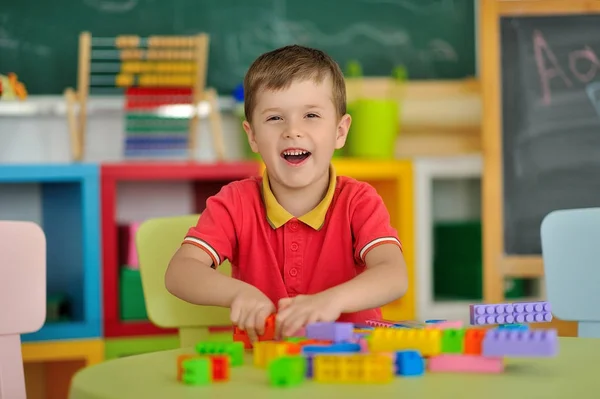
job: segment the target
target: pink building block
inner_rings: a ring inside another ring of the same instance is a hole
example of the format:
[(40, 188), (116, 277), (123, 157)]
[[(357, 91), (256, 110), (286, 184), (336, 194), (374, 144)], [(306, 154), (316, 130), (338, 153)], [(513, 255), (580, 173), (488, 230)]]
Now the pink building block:
[(373, 327), (394, 327), (396, 322), (391, 321), (387, 320), (379, 320), (372, 319), (364, 321), (366, 324)]
[(442, 330), (452, 328), (459, 329), (463, 327), (463, 322), (461, 321), (446, 321), (444, 322), (429, 324), (426, 326), (426, 329), (440, 329)]
[(427, 367), (429, 371), (434, 372), (476, 373), (500, 373), (504, 371), (504, 362), (503, 358), (490, 357), (486, 357), (475, 355), (449, 354), (443, 354), (429, 358)]
[(129, 268), (135, 269), (139, 269), (139, 263), (138, 259), (136, 246), (135, 241), (135, 236), (142, 222), (133, 222), (127, 227), (128, 231), (127, 238), (128, 242), (127, 243), (128, 247), (127, 252), (127, 259), (126, 263)]

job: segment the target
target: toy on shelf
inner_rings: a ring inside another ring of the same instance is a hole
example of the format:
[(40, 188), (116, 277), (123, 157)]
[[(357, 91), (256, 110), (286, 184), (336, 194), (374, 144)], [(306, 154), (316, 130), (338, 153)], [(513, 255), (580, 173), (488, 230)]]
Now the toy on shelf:
[(556, 355), (558, 348), (558, 337), (556, 329), (529, 330), (506, 328), (463, 327), (461, 322), (441, 320), (431, 320), (424, 323), (412, 321), (370, 320), (368, 324), (376, 325), (370, 330), (356, 324), (339, 322), (309, 324), (305, 329), (305, 336), (280, 339), (275, 338), (274, 314), (266, 322), (264, 333), (254, 345), (249, 345), (242, 331), (237, 328), (233, 338), (239, 341), (232, 343), (198, 343), (195, 355), (185, 355), (177, 360), (178, 368), (178, 379), (187, 384), (204, 385), (228, 379), (215, 377), (215, 356), (229, 356), (229, 363), (222, 361), (219, 367), (238, 366), (243, 364), (243, 348), (253, 348), (253, 366), (266, 370), (266, 378), (270, 385), (278, 387), (296, 386), (307, 379), (320, 383), (347, 383), (376, 384), (389, 383), (397, 377), (412, 377), (424, 375), (426, 371), (433, 373), (502, 373), (505, 369), (505, 358), (510, 357), (550, 357)]
[[(79, 38), (79, 61), (77, 91), (68, 87), (64, 93), (67, 104), (67, 113), (73, 158), (78, 161), (83, 158), (87, 119), (87, 102), (89, 94), (124, 94), (125, 131), (124, 156), (129, 157), (172, 157), (187, 156), (193, 159), (196, 148), (198, 124), (200, 116), (208, 116), (210, 120), (213, 145), (218, 159), (224, 159), (224, 144), (222, 134), (222, 124), (216, 90), (206, 87), (206, 76), (209, 45), (209, 36), (204, 33), (192, 36), (152, 36), (145, 38), (137, 36), (94, 37), (88, 32), (82, 32)], [(77, 106), (80, 112), (76, 116)]]
[(18, 80), (18, 76), (14, 73), (11, 72), (6, 75), (0, 75), (0, 101), (4, 101), (25, 100), (28, 94), (24, 84)]

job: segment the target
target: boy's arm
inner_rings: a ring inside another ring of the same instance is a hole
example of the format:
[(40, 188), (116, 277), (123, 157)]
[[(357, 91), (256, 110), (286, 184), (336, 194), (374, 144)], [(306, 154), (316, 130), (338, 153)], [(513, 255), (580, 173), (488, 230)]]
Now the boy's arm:
[(242, 289), (249, 288), (248, 284), (224, 275), (215, 270), (224, 260), (232, 258), (237, 249), (237, 232), (239, 228), (235, 222), (241, 220), (241, 203), (239, 191), (233, 184), (225, 185), (216, 195), (209, 198), (196, 226), (190, 228), (185, 237), (182, 245), (171, 259), (165, 275), (165, 286), (170, 293), (181, 299), (194, 304), (230, 307), (234, 298)]
[(251, 288), (248, 284), (225, 275), (212, 268), (213, 261), (206, 251), (194, 245), (184, 243), (175, 254), (169, 264), (165, 277), (165, 284), (168, 291), (175, 296), (185, 301), (199, 305), (230, 307), (234, 299), (242, 290)]
[(406, 266), (400, 247), (395, 244), (385, 243), (370, 250), (365, 257), (366, 270), (351, 280), (328, 290), (323, 293), (338, 305), (342, 313), (349, 313), (379, 307), (389, 303), (403, 296), (408, 288), (408, 282)]

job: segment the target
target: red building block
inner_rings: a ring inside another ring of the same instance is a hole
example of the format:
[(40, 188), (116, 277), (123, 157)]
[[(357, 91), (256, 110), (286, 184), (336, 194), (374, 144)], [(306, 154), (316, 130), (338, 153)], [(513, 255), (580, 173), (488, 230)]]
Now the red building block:
[[(275, 319), (276, 315), (272, 314), (266, 319), (265, 324), (264, 333), (258, 337), (258, 341), (270, 341), (275, 339), (275, 333), (276, 321)], [(248, 336), (246, 332), (237, 327), (234, 327), (233, 336), (233, 340), (237, 342), (243, 342), (245, 349), (251, 349), (252, 345)]]
[(212, 374), (213, 381), (228, 381), (230, 378), (230, 357), (225, 355), (211, 355), (210, 357), (212, 365), (212, 369), (213, 375)]

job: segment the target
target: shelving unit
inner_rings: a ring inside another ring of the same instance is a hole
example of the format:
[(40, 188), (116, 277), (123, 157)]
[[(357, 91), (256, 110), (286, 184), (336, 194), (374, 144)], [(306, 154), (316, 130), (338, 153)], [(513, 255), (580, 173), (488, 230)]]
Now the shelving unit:
[[(482, 170), (482, 161), (480, 155), (468, 156), (424, 158), (417, 158), (414, 163), (415, 181), (415, 189), (416, 217), (415, 230), (417, 245), (416, 249), (417, 289), (417, 318), (422, 319), (436, 319), (469, 320), (468, 305), (475, 302), (481, 302), (474, 300), (436, 300), (434, 289), (434, 223), (440, 219), (448, 221), (466, 220), (471, 221), (480, 219), (481, 213), (480, 185)], [(475, 192), (475, 198), (465, 198), (464, 191), (458, 195), (452, 195), (436, 196), (436, 184), (458, 184), (458, 182), (467, 183), (479, 182), (473, 190), (466, 190)], [(450, 200), (452, 209), (440, 210), (441, 206), (436, 206), (439, 199)], [(456, 264), (456, 270), (461, 269), (464, 265)], [(455, 273), (455, 278), (460, 279), (459, 273)]]
[[(409, 287), (407, 294), (399, 300), (382, 307), (383, 317), (388, 319), (409, 320), (415, 318), (414, 257), (414, 237), (413, 216), (414, 212), (413, 193), (413, 170), (411, 160), (376, 160), (345, 158), (334, 158), (333, 163), (337, 174), (354, 178), (371, 184), (377, 191), (382, 198), (390, 214), (392, 225), (397, 231), (403, 246), (404, 254), (408, 269)], [(265, 165), (261, 164), (261, 174)]]
[[(171, 215), (184, 213), (199, 213), (204, 209), (206, 199), (218, 192), (223, 185), (233, 181), (257, 175), (259, 171), (259, 165), (254, 162), (234, 162), (205, 164), (190, 162), (152, 162), (150, 163), (130, 163), (102, 164), (101, 169), (101, 200), (103, 259), (103, 273), (102, 273), (104, 309), (104, 333), (106, 338), (117, 338), (175, 334), (175, 330), (156, 327), (149, 320), (131, 321), (122, 321), (119, 312), (120, 307), (119, 288), (119, 270), (118, 213), (119, 194), (124, 191), (133, 192), (139, 188), (147, 189), (148, 185), (156, 185), (156, 188), (168, 191), (173, 183), (188, 184), (192, 198), (187, 200), (191, 209), (169, 211)], [(169, 210), (144, 209), (136, 213), (139, 217), (147, 217), (168, 216)], [(142, 199), (135, 204), (139, 208), (144, 208)], [(151, 198), (143, 197), (150, 203)]]
[(29, 399), (63, 399), (68, 397), (68, 391), (72, 377), (79, 369), (99, 363), (104, 360), (104, 341), (100, 339), (92, 339), (90, 340), (81, 340), (26, 343), (22, 345), (22, 354), (24, 364), (27, 394)]
[(0, 219), (33, 221), (41, 225), (45, 233), (47, 242), (47, 296), (61, 295), (68, 299), (70, 306), (69, 318), (48, 322), (38, 332), (22, 335), (22, 342), (94, 338), (102, 337), (101, 320), (101, 301), (99, 283), (100, 277), (99, 166), (88, 164), (36, 164), (34, 165), (0, 165)]

